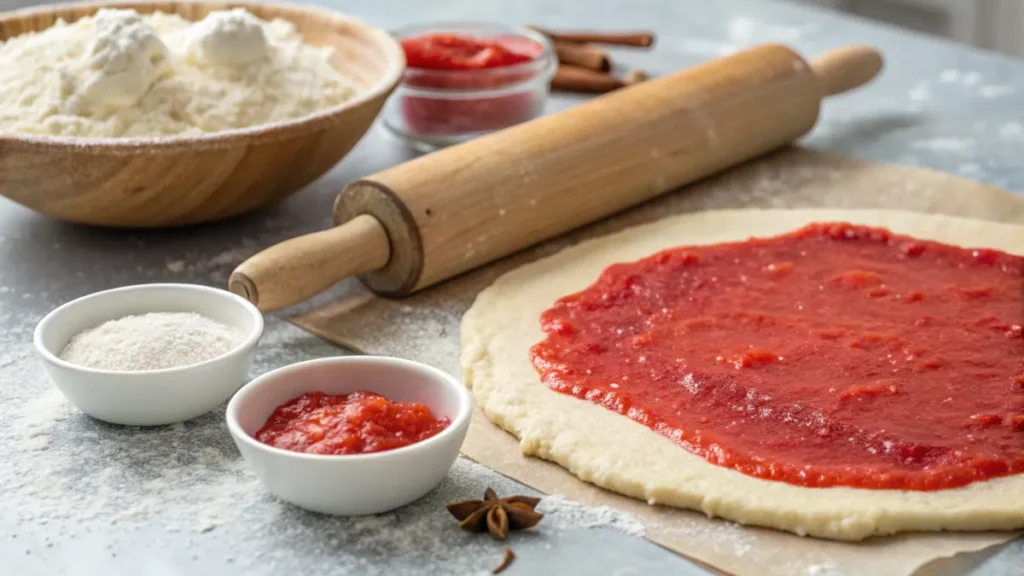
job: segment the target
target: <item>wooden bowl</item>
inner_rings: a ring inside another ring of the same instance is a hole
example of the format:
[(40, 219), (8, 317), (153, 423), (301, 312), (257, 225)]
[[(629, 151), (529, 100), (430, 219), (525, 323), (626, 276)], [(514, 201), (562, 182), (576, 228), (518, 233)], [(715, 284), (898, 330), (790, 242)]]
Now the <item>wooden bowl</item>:
[(279, 18), (292, 22), (308, 44), (332, 46), (335, 50), (334, 64), (360, 90), (355, 99), (298, 120), (195, 136), (140, 138), (72, 138), (0, 133), (0, 194), (33, 210), (61, 220), (114, 227), (161, 227), (212, 221), (247, 212), (286, 198), (326, 172), (349, 152), (369, 128), (402, 76), (405, 62), (401, 48), (389, 34), (353, 18), (318, 8), (251, 2), (116, 2), (54, 5), (0, 14), (0, 40), (52, 26), (59, 17), (69, 22), (94, 13), (101, 7), (131, 8), (143, 13), (162, 11), (197, 21), (213, 10), (243, 7), (264, 20)]

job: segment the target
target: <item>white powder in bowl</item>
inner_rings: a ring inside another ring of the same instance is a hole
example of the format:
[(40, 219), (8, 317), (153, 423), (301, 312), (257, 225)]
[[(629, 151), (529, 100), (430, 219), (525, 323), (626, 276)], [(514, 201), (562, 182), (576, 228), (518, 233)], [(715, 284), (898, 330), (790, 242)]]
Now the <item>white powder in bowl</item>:
[(192, 22), (175, 15), (158, 12), (142, 15), (132, 10), (100, 9), (95, 16), (82, 18), (70, 24), (60, 21), (48, 29), (0, 41), (0, 132), (79, 137), (152, 137), (216, 132), (296, 119), (347, 101), (356, 93), (351, 84), (332, 64), (333, 48), (308, 46), (292, 23), (278, 19), (266, 23), (243, 9), (212, 12), (201, 22)]
[(109, 321), (75, 335), (60, 354), (60, 359), (90, 368), (116, 371), (137, 371), (165, 369), (196, 364), (226, 354), (244, 341), (245, 335), (242, 331), (195, 313), (170, 312), (128, 316)]

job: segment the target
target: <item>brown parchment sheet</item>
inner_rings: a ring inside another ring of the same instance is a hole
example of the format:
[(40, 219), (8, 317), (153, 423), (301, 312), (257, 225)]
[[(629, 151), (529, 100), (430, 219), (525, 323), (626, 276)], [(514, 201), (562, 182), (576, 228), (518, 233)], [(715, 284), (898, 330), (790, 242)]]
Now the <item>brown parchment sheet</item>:
[[(929, 212), (1024, 224), (1024, 198), (988, 185), (929, 170), (880, 164), (826, 155), (799, 148), (788, 148), (665, 196), (398, 301), (382, 299), (353, 282), (340, 301), (292, 319), (299, 327), (358, 352), (396, 356), (424, 362), (459, 376), (459, 322), (478, 292), (506, 271), (584, 240), (670, 215), (707, 209), (828, 207), (835, 208), (888, 208)], [(911, 534), (876, 538), (860, 543), (830, 542), (767, 529), (743, 527), (688, 511), (653, 506), (586, 484), (555, 464), (521, 455), (517, 440), (476, 412), (462, 453), (474, 460), (545, 493), (560, 494), (589, 505), (608, 505), (633, 513), (645, 524), (647, 538), (673, 551), (730, 574), (741, 576), (889, 576), (962, 574), (972, 557), (959, 557), (957, 561), (933, 562), (962, 553), (978, 551), (1014, 538), (1016, 533), (953, 533)], [(580, 202), (586, 202), (586, 190), (580, 190)]]

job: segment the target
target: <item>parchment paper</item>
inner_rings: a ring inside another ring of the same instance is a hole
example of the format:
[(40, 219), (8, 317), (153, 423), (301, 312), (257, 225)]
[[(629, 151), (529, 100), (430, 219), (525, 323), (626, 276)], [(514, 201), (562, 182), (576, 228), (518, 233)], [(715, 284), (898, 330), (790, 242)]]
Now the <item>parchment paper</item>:
[[(749, 207), (800, 207), (895, 208), (1024, 223), (1024, 200), (994, 187), (929, 170), (877, 164), (790, 148), (672, 193), (631, 210), (401, 300), (380, 299), (353, 282), (340, 302), (292, 319), (295, 324), (336, 343), (361, 352), (398, 356), (430, 364), (460, 376), (458, 323), (477, 293), (506, 271), (580, 241), (668, 215), (698, 210)], [(872, 539), (861, 543), (842, 543), (801, 537), (773, 530), (744, 527), (683, 510), (649, 506), (582, 482), (558, 466), (539, 459), (521, 456), (517, 440), (476, 413), (462, 452), (470, 458), (545, 493), (556, 493), (590, 505), (609, 505), (629, 511), (644, 521), (649, 539), (673, 551), (737, 576), (792, 575), (823, 576), (906, 576), (934, 559), (982, 549), (1015, 538), (1015, 533), (959, 533), (911, 534)], [(931, 576), (961, 573), (963, 562), (932, 563), (920, 571)], [(586, 202), (586, 190), (580, 190), (580, 202)]]

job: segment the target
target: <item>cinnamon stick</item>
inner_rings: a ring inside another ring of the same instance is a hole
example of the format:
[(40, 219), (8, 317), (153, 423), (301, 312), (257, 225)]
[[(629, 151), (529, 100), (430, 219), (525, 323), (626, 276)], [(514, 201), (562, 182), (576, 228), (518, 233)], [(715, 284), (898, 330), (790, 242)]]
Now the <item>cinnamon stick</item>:
[(611, 68), (611, 63), (606, 51), (598, 47), (584, 44), (561, 42), (555, 41), (554, 46), (558, 57), (559, 63), (576, 66), (600, 72), (608, 72)]
[(599, 94), (613, 91), (626, 85), (623, 81), (607, 73), (599, 72), (578, 66), (564, 65), (559, 65), (551, 84), (553, 90)]
[(641, 47), (651, 47), (654, 42), (654, 33), (649, 31), (608, 32), (604, 31), (570, 31), (560, 32), (547, 29), (542, 27), (532, 26), (534, 30), (549, 37), (555, 42), (578, 43), (591, 43), (611, 45)]

